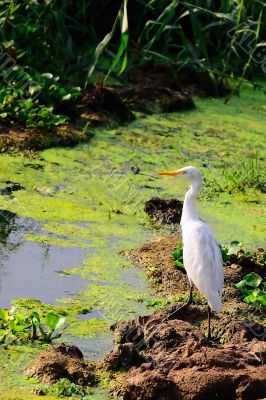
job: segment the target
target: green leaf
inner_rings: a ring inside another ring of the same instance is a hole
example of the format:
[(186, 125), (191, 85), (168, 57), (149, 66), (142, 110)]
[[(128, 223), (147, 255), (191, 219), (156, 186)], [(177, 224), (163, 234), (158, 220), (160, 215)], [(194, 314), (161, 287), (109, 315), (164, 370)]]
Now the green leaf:
[(33, 85), (35, 86), (30, 86), (29, 88), (29, 92), (31, 96), (33, 96), (41, 91), (42, 87), (39, 85)]
[(262, 278), (257, 274), (253, 272), (252, 272), (249, 274), (245, 275), (244, 280), (248, 286), (255, 288), (258, 288), (261, 282), (262, 282)]
[(40, 323), (40, 316), (38, 312), (34, 311), (30, 314), (30, 316), (29, 317), (34, 325), (38, 326)]
[(88, 73), (88, 77), (92, 77), (91, 76), (93, 73), (99, 58), (110, 41), (113, 35), (112, 31), (111, 33), (110, 31), (98, 45), (95, 51), (94, 55), (94, 59), (93, 63), (90, 68)]
[(48, 72), (46, 73), (41, 74), (41, 76), (46, 78), (49, 79), (53, 79), (53, 74), (52, 74)]
[(8, 321), (9, 319), (9, 314), (7, 310), (6, 309), (2, 309), (1, 307), (0, 312), (0, 319), (2, 319), (4, 321)]
[(62, 101), (66, 101), (70, 100), (72, 96), (70, 92), (69, 94), (68, 94), (64, 96), (63, 95)]
[(222, 257), (222, 260), (225, 262), (227, 262), (230, 258), (228, 254), (228, 249), (227, 247), (219, 246), (220, 248), (221, 253)]
[(249, 304), (258, 304), (263, 303), (264, 300), (266, 304), (266, 294), (260, 290), (258, 289), (256, 289), (251, 292), (253, 293), (251, 293), (243, 299), (243, 301)]
[(185, 270), (185, 269), (184, 265), (181, 261), (177, 260), (176, 259), (175, 264), (177, 267), (182, 269)]
[(51, 331), (53, 331), (60, 328), (65, 322), (65, 317), (62, 316), (58, 314), (51, 312), (49, 312), (46, 317), (46, 323), (48, 327)]

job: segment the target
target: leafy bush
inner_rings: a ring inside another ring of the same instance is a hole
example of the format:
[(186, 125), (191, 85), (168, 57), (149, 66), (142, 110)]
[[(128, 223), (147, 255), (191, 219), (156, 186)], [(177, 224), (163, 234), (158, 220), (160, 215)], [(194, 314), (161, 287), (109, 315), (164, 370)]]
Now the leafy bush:
[[(7, 344), (34, 341), (50, 342), (55, 339), (61, 337), (62, 334), (62, 330), (66, 328), (65, 322), (65, 317), (52, 312), (48, 312), (45, 317), (42, 323), (41, 318), (37, 311), (33, 311), (28, 315), (26, 316), (18, 312), (13, 308), (9, 310), (0, 309), (0, 343), (5, 343)], [(61, 329), (61, 332), (54, 333), (60, 329)]]
[(256, 305), (254, 306), (259, 306), (266, 309), (266, 281), (263, 282), (263, 280), (261, 276), (253, 272), (250, 273), (244, 276), (243, 280), (238, 283), (235, 285), (244, 296), (243, 301), (249, 304)]
[(52, 129), (53, 127), (67, 122), (68, 118), (64, 116), (56, 114), (56, 109), (59, 109), (60, 106), (64, 105), (64, 113), (66, 114), (69, 106), (73, 106), (73, 104), (81, 94), (80, 89), (71, 87), (63, 87), (58, 83), (59, 78), (47, 73), (48, 74), (36, 75), (37, 81), (28, 87), (28, 91), (10, 86), (11, 85), (3, 86), (0, 90), (0, 120), (4, 120), (16, 122), (23, 121), (27, 127), (44, 128)]

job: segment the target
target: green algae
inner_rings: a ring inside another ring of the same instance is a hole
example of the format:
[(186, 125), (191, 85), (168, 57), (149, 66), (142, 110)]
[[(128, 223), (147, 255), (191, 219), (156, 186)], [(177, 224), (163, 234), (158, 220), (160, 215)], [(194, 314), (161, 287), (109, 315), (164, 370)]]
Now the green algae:
[(42, 235), (32, 234), (28, 234), (24, 236), (24, 240), (27, 241), (35, 242), (36, 243), (40, 243), (53, 246), (62, 247), (71, 247), (88, 248), (90, 244), (84, 242), (71, 240), (58, 237)]
[[(24, 373), (25, 368), (32, 362), (34, 358), (42, 348), (25, 346), (9, 346), (8, 350), (0, 347), (0, 362), (1, 366), (0, 373), (0, 390), (1, 400), (13, 400), (17, 399), (22, 400), (36, 400), (40, 397), (33, 393), (33, 391), (38, 382), (33, 379), (27, 379)], [(47, 396), (46, 399), (49, 400), (55, 399), (55, 396)]]
[[(109, 326), (115, 321), (126, 319), (148, 312), (145, 306), (151, 298), (148, 288), (144, 285), (145, 277), (143, 271), (135, 271), (133, 279), (130, 270), (130, 264), (117, 254), (120, 250), (138, 245), (148, 239), (157, 230), (150, 225), (143, 211), (143, 204), (153, 196), (171, 197), (176, 194), (182, 198), (187, 187), (184, 183), (168, 178), (159, 177), (157, 173), (163, 169), (173, 169), (192, 164), (202, 169), (205, 185), (199, 203), (200, 214), (211, 226), (220, 242), (229, 242), (234, 239), (239, 239), (250, 247), (263, 245), (266, 217), (264, 212), (265, 194), (252, 189), (245, 193), (230, 193), (218, 189), (227, 185), (227, 178), (224, 172), (246, 159), (258, 158), (263, 168), (266, 143), (264, 136), (266, 119), (265, 98), (262, 93), (243, 88), (240, 99), (235, 97), (225, 106), (222, 99), (196, 99), (197, 108), (192, 111), (161, 115), (153, 115), (135, 120), (129, 126), (116, 129), (99, 129), (90, 144), (82, 144), (74, 148), (44, 150), (33, 161), (21, 156), (0, 156), (0, 178), (3, 188), (8, 180), (19, 183), (26, 189), (13, 193), (13, 197), (0, 196), (0, 209), (10, 210), (21, 217), (35, 219), (41, 226), (40, 231), (25, 234), (24, 241), (40, 243), (44, 246), (83, 248), (85, 257), (81, 266), (71, 265), (62, 272), (71, 279), (77, 275), (89, 280), (87, 289), (70, 297), (57, 299), (58, 305), (43, 304), (37, 299), (18, 299), (12, 303), (18, 308), (27, 311), (35, 309), (44, 314), (49, 310), (65, 315), (69, 324), (66, 333), (75, 337), (110, 340)], [(23, 362), (16, 364), (9, 351), (5, 350), (6, 358), (0, 381), (0, 393), (5, 393), (5, 399), (35, 399), (36, 395), (30, 394), (33, 384), (20, 374), (18, 380), (16, 376)], [(82, 320), (80, 316), (100, 310), (101, 317)], [(31, 352), (31, 348), (21, 347), (21, 354)], [(3, 388), (7, 381), (7, 389)]]

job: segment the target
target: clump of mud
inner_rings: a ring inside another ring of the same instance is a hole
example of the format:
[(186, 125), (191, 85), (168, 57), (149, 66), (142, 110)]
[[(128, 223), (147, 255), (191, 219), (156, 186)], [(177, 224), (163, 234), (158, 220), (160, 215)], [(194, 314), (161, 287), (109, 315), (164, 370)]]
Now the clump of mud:
[(103, 87), (103, 81), (100, 79), (96, 86), (91, 88), (83, 96), (81, 104), (78, 106), (79, 112), (85, 119), (93, 123), (107, 122), (110, 124), (114, 121), (119, 122), (123, 122), (130, 121), (134, 119), (134, 115), (128, 107), (123, 101), (115, 89), (111, 87)]
[[(202, 307), (192, 306), (190, 311), (184, 309), (180, 314), (179, 319), (169, 320), (168, 318), (180, 304), (175, 304), (158, 311), (151, 316), (139, 318), (131, 321), (125, 322), (117, 326), (117, 333), (121, 342), (105, 360), (110, 369), (122, 368), (122, 360), (117, 364), (117, 353), (124, 355), (123, 362), (129, 371), (126, 377), (116, 390), (117, 397), (122, 400), (174, 400), (203, 400), (207, 399), (232, 400), (251, 400), (262, 399), (266, 392), (266, 346), (261, 337), (256, 338), (256, 333), (264, 328), (258, 324), (253, 328), (249, 321), (238, 321), (224, 317), (216, 322), (227, 334), (223, 344), (208, 343), (201, 329), (188, 321), (190, 312), (202, 319), (206, 318), (205, 312)], [(129, 345), (135, 346), (135, 356), (131, 357), (132, 351), (128, 352)], [(136, 353), (141, 351), (141, 356), (137, 357)], [(139, 364), (142, 356), (143, 362)]]
[(153, 220), (165, 224), (180, 223), (182, 213), (183, 203), (176, 199), (164, 199), (157, 197), (153, 197), (145, 203), (144, 210)]
[(82, 352), (75, 346), (72, 346), (62, 343), (50, 346), (40, 354), (33, 364), (26, 370), (26, 374), (30, 377), (34, 377), (41, 381), (42, 383), (51, 384), (63, 378), (67, 378), (70, 381), (76, 384), (90, 386), (94, 385), (96, 383), (95, 370), (93, 363), (84, 360)]
[(164, 296), (174, 296), (189, 289), (186, 274), (175, 266), (172, 254), (176, 249), (178, 243), (181, 239), (181, 234), (172, 234), (162, 237), (158, 237), (153, 241), (140, 246), (141, 247), (124, 252), (124, 255), (134, 264), (145, 268), (152, 285), (153, 290), (157, 295)]
[[(116, 331), (120, 354), (126, 354), (123, 350), (123, 346), (133, 345), (145, 360), (141, 365), (132, 362), (131, 370), (126, 360), (128, 372), (126, 378), (116, 390), (119, 400), (155, 400), (159, 399), (196, 400), (216, 399), (221, 400), (253, 400), (266, 398), (266, 327), (259, 323), (260, 311), (243, 302), (240, 293), (235, 286), (249, 270), (250, 265), (242, 265), (226, 265), (225, 270), (225, 282), (223, 294), (223, 313), (212, 316), (212, 333), (214, 340), (210, 343), (206, 340), (207, 324), (207, 307), (203, 305), (192, 305), (174, 314), (182, 303), (176, 303), (160, 309), (150, 316), (140, 317), (134, 320), (121, 323), (113, 327)], [(158, 237), (153, 241), (124, 253), (134, 264), (146, 268), (153, 283), (153, 289), (156, 294), (167, 296), (178, 296), (187, 292), (187, 275), (175, 266), (172, 254), (176, 248), (181, 235), (173, 234), (168, 236)], [(113, 363), (109, 354), (108, 361), (111, 369)], [(134, 360), (138, 359), (135, 353)], [(117, 352), (115, 347), (113, 354)]]

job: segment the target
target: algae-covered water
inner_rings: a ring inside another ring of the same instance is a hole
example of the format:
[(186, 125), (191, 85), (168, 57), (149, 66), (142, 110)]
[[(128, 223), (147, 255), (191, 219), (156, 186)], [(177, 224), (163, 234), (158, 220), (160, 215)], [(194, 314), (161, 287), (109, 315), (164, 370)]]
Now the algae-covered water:
[[(173, 179), (159, 177), (157, 171), (191, 165), (200, 167), (206, 181), (199, 203), (200, 214), (211, 226), (220, 242), (229, 242), (235, 239), (241, 240), (248, 247), (263, 246), (266, 222), (265, 211), (265, 196), (261, 187), (256, 189), (252, 183), (252, 173), (260, 171), (262, 175), (265, 167), (265, 130), (266, 116), (265, 95), (247, 88), (241, 92), (241, 97), (232, 99), (226, 106), (221, 99), (196, 99), (197, 108), (193, 111), (171, 114), (140, 117), (129, 125), (113, 129), (101, 128), (95, 131), (95, 135), (91, 142), (72, 148), (56, 148), (40, 152), (33, 158), (4, 155), (0, 156), (0, 252), (0, 307), (14, 306), (22, 310), (37, 310), (42, 313), (52, 309), (65, 315), (69, 324), (64, 338), (80, 347), (86, 356), (92, 359), (100, 358), (113, 347), (113, 336), (108, 327), (114, 322), (147, 313), (146, 302), (151, 296), (143, 271), (132, 267), (118, 252), (142, 243), (158, 232), (143, 212), (144, 202), (154, 196), (168, 197), (175, 195), (182, 197), (186, 189), (185, 184)], [(36, 383), (25, 378), (21, 372), (39, 349), (12, 345), (9, 350), (0, 349), (0, 396), (2, 400), (31, 399), (37, 398), (31, 391)], [(235, 188), (235, 167), (242, 173), (237, 179), (238, 187), (245, 178), (245, 171), (249, 170), (247, 189), (243, 191)], [(92, 398), (107, 399), (107, 393), (94, 394)]]

